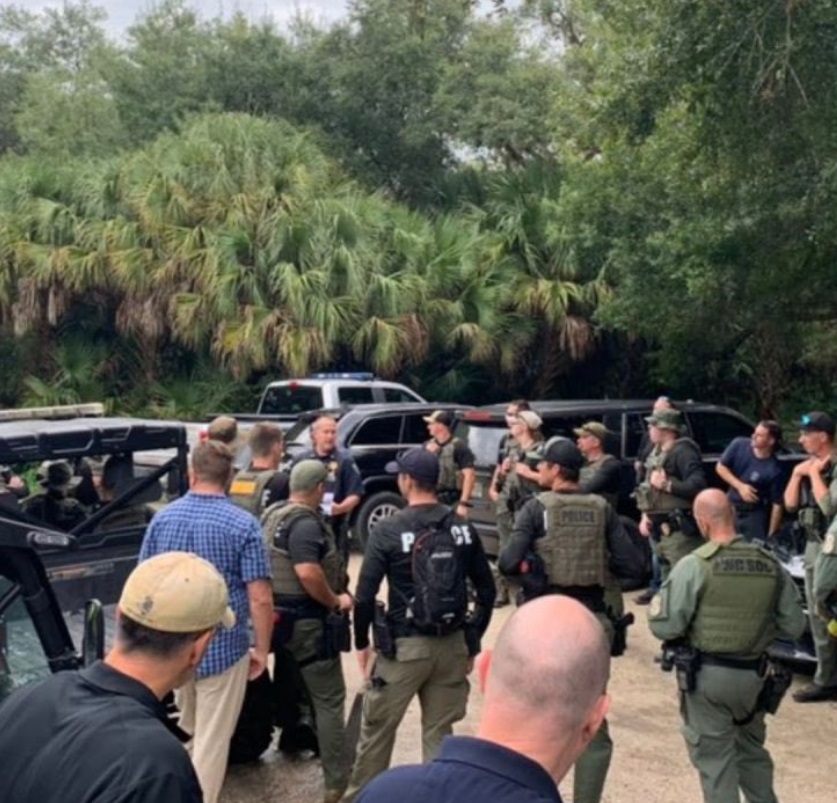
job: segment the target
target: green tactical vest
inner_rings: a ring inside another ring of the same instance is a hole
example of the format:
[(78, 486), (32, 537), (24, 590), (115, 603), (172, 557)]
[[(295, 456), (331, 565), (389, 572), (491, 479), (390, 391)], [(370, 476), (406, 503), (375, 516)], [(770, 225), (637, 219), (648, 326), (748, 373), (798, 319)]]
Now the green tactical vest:
[[(525, 502), (541, 490), (541, 486), (536, 482), (521, 477), (516, 471), (514, 467), (516, 463), (525, 459), (525, 451), (511, 439), (510, 440), (513, 445), (507, 452), (507, 456), (511, 461), (511, 468), (507, 475), (500, 495), (502, 499), (511, 502), (515, 510), (519, 510)], [(536, 440), (533, 449), (540, 445), (541, 441)]]
[(454, 459), (455, 445), (459, 442), (457, 438), (453, 438), (441, 447), (438, 453), (439, 467), (439, 476), (437, 487), (440, 490), (446, 490), (461, 489), (462, 485), (461, 475), (457, 467)]
[(608, 573), (605, 525), (607, 504), (600, 496), (593, 494), (561, 494), (550, 491), (538, 494), (537, 498), (545, 508), (545, 536), (534, 540), (534, 552), (542, 558), (549, 583), (553, 586), (604, 586)]
[[(822, 540), (829, 523), (827, 518), (823, 513), (817, 502), (813, 497), (810, 481), (804, 477), (800, 499), (801, 504), (798, 513), (798, 520), (807, 540)], [(832, 461), (822, 475), (827, 488), (835, 480), (835, 462), (837, 456), (832, 456)]]
[(688, 445), (698, 449), (697, 444), (689, 438), (682, 437), (677, 439), (668, 451), (663, 452), (659, 446), (655, 446), (645, 462), (645, 479), (638, 486), (636, 492), (636, 499), (639, 510), (644, 513), (655, 514), (667, 513), (675, 510), (690, 509), (692, 504), (691, 500), (663, 491), (653, 488), (648, 480), (652, 471), (658, 468), (662, 468), (666, 470), (668, 476), (672, 477), (672, 473), (669, 469), (670, 461), (674, 454), (684, 446)]
[(337, 594), (342, 588), (344, 579), (343, 565), (331, 529), (317, 512), (304, 505), (290, 502), (279, 502), (270, 506), (262, 516), (261, 521), (264, 538), (269, 550), (273, 575), (273, 593), (277, 595), (299, 597), (309, 597), (296, 574), (288, 549), (276, 546), (283, 531), (292, 527), (294, 522), (306, 517), (315, 520), (321, 528), (326, 538), (327, 550), (321, 563), (325, 575), (331, 589)]
[(230, 499), (238, 506), (258, 517), (263, 511), (263, 498), (266, 487), (278, 472), (274, 470), (247, 469), (238, 472), (234, 477), (229, 492)]
[(775, 558), (762, 548), (738, 538), (727, 546), (714, 543), (705, 544), (692, 553), (704, 562), (707, 571), (698, 609), (690, 627), (689, 640), (692, 646), (704, 652), (750, 657), (757, 657), (765, 651), (776, 635), (775, 612), (780, 586), (780, 568)]
[[(599, 467), (607, 461), (613, 461), (617, 459), (609, 454), (604, 454), (600, 459), (594, 462), (586, 463), (581, 469), (579, 475), (580, 484), (584, 484), (592, 479), (598, 471)], [(597, 492), (597, 494), (606, 500), (615, 511), (618, 506), (618, 493), (608, 492)]]

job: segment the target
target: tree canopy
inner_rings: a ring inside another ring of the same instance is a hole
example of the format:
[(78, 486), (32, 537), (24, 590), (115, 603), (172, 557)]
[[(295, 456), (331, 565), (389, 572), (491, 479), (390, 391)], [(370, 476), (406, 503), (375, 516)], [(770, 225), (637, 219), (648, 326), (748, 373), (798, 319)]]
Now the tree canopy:
[(827, 1), (531, 0), (513, 8), (498, 0), (490, 12), (467, 0), (355, 0), (344, 19), (322, 27), (298, 17), (286, 29), (242, 17), (206, 19), (181, 0), (167, 0), (140, 17), (120, 41), (108, 37), (102, 12), (85, 0), (35, 14), (9, 4), (0, 8), (0, 331), (5, 345), (0, 403), (106, 397), (115, 406), (173, 413), (247, 403), (263, 379), (329, 368), (363, 368), (418, 384), (427, 396), (479, 401), (513, 396), (681, 394), (734, 402), (756, 413), (777, 414), (829, 400), (837, 353), (828, 336), (837, 313), (837, 48), (837, 7)]

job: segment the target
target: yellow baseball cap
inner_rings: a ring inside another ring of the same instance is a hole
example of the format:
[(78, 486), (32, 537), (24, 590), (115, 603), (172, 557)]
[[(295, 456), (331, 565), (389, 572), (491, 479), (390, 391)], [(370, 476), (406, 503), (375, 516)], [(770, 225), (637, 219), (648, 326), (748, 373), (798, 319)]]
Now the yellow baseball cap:
[(220, 626), (231, 629), (236, 623), (235, 614), (229, 606), (229, 595), (224, 578), (211, 563), (191, 553), (174, 551), (161, 554), (139, 564), (128, 577), (118, 604), (119, 610), (134, 622), (154, 630), (172, 633), (198, 632)]

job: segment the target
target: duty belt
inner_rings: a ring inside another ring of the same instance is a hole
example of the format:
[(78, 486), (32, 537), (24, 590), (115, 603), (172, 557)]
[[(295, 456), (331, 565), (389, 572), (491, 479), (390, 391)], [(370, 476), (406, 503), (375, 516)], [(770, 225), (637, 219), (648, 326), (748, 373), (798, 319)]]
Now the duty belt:
[(742, 512), (752, 512), (761, 511), (768, 507), (768, 502), (747, 503), (743, 502), (734, 502), (733, 505), (736, 510)]
[(741, 670), (757, 671), (759, 675), (764, 675), (767, 668), (767, 656), (763, 655), (758, 658), (752, 659), (744, 659), (723, 655), (701, 652), (701, 664)]
[(274, 594), (273, 597), (274, 607), (288, 609), (292, 611), (294, 616), (298, 619), (324, 619), (328, 613), (327, 609), (319, 603), (307, 597), (299, 597), (295, 596)]

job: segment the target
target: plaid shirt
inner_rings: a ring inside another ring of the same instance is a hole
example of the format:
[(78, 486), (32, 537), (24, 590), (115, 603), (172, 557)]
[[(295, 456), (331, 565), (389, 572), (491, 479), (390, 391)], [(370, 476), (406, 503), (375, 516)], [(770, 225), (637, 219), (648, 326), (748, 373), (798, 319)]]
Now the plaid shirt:
[(230, 606), (236, 614), (236, 625), (229, 630), (219, 629), (197, 671), (197, 678), (221, 674), (240, 660), (248, 652), (250, 641), (248, 628), (249, 612), (247, 582), (271, 578), (269, 558), (259, 523), (251, 514), (236, 506), (224, 495), (197, 494), (190, 492), (156, 514), (146, 531), (140, 554), (140, 561), (168, 551), (182, 551), (194, 553), (212, 563), (225, 578), (229, 592)]

